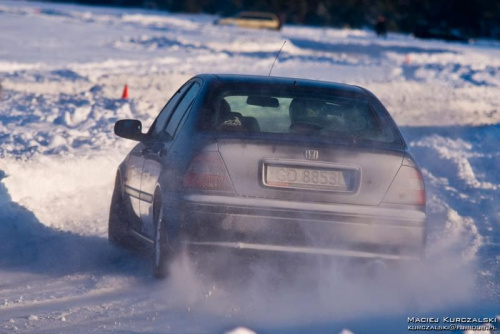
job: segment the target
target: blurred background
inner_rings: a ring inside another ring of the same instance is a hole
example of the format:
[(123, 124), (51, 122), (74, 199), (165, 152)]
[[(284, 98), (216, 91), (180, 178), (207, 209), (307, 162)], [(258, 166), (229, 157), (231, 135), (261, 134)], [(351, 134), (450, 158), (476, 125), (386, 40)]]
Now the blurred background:
[(500, 39), (500, 1), (484, 0), (424, 0), (420, 1), (410, 0), (260, 0), (128, 0), (60, 0), (60, 2), (151, 8), (177, 12), (218, 14), (224, 16), (231, 16), (245, 10), (273, 12), (286, 24), (299, 24), (348, 28), (362, 28), (374, 26), (379, 18), (385, 18), (388, 31), (413, 33), (418, 37), (435, 37), (453, 40), (482, 37)]

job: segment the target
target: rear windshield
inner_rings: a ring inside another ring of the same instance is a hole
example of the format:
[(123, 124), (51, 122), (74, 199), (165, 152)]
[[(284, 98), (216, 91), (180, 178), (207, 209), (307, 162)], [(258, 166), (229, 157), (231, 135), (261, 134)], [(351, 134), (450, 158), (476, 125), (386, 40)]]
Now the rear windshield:
[(346, 96), (346, 94), (311, 89), (305, 90), (270, 86), (255, 88), (243, 87), (239, 89), (235, 86), (219, 90), (211, 99), (213, 113), (209, 122), (212, 131), (223, 133), (259, 133), (273, 134), (277, 136), (296, 137), (304, 136), (327, 140), (332, 139), (340, 139), (352, 142), (376, 142), (403, 146), (403, 141), (386, 112), (372, 105), (364, 95), (354, 96)]

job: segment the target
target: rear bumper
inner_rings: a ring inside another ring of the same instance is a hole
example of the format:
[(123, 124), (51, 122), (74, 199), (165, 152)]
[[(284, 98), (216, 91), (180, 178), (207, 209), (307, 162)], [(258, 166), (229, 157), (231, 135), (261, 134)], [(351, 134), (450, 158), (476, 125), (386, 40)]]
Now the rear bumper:
[(178, 240), (192, 247), (218, 250), (225, 249), (232, 249), (240, 251), (319, 255), (391, 260), (418, 259), (424, 254), (426, 218), (425, 212), (362, 206), (296, 202), (262, 199), (206, 195), (185, 195), (170, 202), (167, 217), (170, 235), (179, 236)]

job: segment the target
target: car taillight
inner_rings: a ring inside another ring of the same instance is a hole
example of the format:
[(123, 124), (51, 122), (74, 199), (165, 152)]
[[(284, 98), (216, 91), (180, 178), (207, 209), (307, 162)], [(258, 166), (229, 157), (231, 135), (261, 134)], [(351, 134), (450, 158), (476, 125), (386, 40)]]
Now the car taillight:
[(412, 166), (403, 165), (399, 170), (384, 198), (384, 202), (388, 203), (403, 204), (422, 206), (424, 206), (426, 201), (425, 194), (425, 189), (422, 175), (418, 169)]
[(188, 168), (184, 175), (183, 184), (185, 188), (191, 188), (209, 190), (216, 190), (229, 191), (233, 190), (232, 185), (227, 170), (221, 157), (218, 152), (201, 152), (192, 159)]

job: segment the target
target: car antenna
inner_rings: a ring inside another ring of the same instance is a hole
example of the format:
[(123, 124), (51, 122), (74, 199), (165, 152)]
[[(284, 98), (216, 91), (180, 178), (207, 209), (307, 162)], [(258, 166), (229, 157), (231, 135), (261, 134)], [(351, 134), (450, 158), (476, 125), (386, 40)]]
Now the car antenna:
[(286, 43), (286, 39), (283, 43), (276, 56), (269, 72), (268, 76), (270, 76), (273, 68), (277, 59), (278, 59), (279, 55), (283, 48)]

